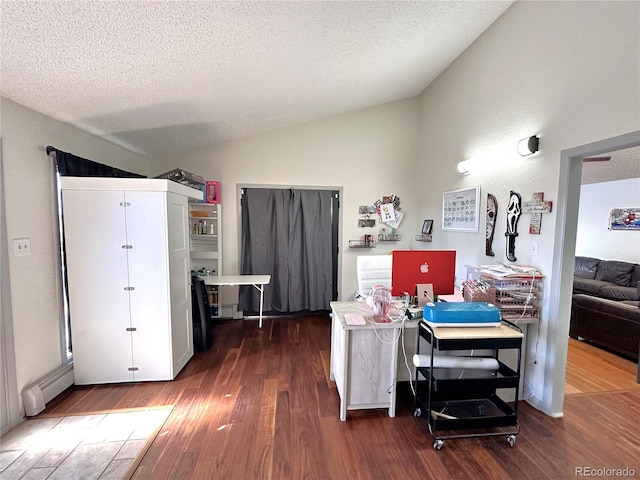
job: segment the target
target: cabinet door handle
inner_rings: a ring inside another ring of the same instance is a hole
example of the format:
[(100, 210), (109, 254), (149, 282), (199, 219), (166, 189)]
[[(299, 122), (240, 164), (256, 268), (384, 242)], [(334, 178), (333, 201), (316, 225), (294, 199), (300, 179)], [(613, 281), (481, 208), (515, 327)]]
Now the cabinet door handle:
[(137, 371), (139, 370), (138, 367), (130, 367), (129, 366), (128, 371)]
[(130, 206), (130, 202), (120, 202), (119, 205), (125, 207), (126, 207)]
[(131, 249), (134, 247), (131, 245), (122, 245), (122, 249)]
[(132, 332), (137, 331), (137, 328), (135, 327), (129, 327), (125, 329), (127, 330), (125, 331)]
[(135, 290), (135, 287), (133, 287), (127, 286), (129, 287), (124, 287), (124, 290), (127, 291), (131, 291)]

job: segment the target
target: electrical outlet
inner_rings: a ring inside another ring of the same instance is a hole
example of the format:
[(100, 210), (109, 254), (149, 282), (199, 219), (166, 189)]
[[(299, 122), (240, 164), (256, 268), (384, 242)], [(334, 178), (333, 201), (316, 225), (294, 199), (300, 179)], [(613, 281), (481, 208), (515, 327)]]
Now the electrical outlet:
[(31, 247), (29, 238), (23, 238), (21, 239), (13, 239), (13, 248), (14, 256), (18, 256), (29, 255), (31, 254)]
[(538, 242), (531, 242), (530, 247), (530, 255), (533, 256), (537, 256), (538, 254)]

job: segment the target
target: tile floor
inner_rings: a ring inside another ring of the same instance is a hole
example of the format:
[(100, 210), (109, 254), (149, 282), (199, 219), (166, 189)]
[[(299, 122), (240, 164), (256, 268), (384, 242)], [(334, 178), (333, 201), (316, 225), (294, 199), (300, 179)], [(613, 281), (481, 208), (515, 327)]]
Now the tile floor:
[(75, 480), (86, 480), (95, 479), (106, 480), (126, 478), (129, 470), (150, 439), (154, 438), (171, 412), (172, 407), (122, 412), (111, 412), (87, 415), (50, 418), (36, 418), (27, 420), (0, 438), (0, 480)]

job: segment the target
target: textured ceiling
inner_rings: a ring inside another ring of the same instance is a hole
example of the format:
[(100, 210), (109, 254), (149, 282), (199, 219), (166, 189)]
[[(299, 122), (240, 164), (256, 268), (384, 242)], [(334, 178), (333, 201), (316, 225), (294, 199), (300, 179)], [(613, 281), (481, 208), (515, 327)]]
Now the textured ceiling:
[(514, 2), (510, 1), (335, 1), (280, 1), (276, 2), (220, 1), (1, 1), (1, 95), (49, 116), (73, 124), (147, 156), (170, 154), (337, 114), (415, 96), (431, 82)]
[(640, 178), (640, 147), (634, 147), (598, 155), (596, 157), (611, 157), (610, 161), (587, 162), (583, 162), (582, 169), (582, 184), (586, 184), (615, 181), (631, 178)]

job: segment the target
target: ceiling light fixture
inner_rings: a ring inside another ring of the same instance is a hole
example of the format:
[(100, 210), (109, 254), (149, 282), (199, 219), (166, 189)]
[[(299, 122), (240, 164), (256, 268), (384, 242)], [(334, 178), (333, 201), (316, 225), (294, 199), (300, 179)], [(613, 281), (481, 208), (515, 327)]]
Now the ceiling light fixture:
[(522, 156), (528, 156), (533, 154), (539, 151), (539, 137), (534, 135), (530, 137), (520, 140), (517, 145), (517, 149), (518, 153)]

